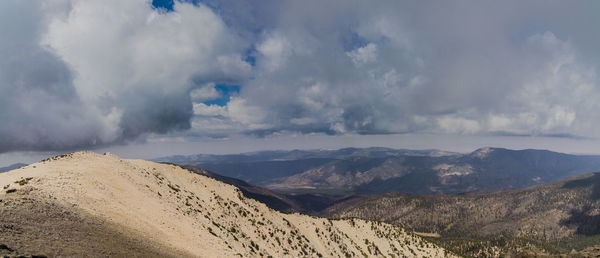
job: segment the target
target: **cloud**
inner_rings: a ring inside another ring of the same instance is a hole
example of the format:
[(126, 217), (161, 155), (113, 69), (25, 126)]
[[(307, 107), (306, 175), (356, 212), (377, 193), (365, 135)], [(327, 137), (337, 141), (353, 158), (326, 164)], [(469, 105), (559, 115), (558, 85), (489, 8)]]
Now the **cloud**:
[(207, 83), (206, 85), (202, 86), (191, 91), (190, 94), (192, 101), (197, 102), (203, 102), (216, 99), (221, 97), (221, 93), (215, 88), (215, 84), (213, 83)]
[(239, 81), (247, 77), (251, 68), (240, 55), (247, 46), (213, 11), (202, 5), (175, 3), (174, 12), (168, 13), (155, 9), (145, 0), (125, 1), (57, 1), (33, 2), (8, 0), (2, 2), (0, 28), (3, 39), (0, 43), (1, 63), (0, 87), (3, 91), (0, 132), (0, 151), (31, 149), (64, 149), (122, 142), (152, 133), (163, 133), (190, 128), (190, 121), (193, 115), (193, 99), (212, 98), (201, 91), (210, 83)]
[[(303, 1), (302, 5), (284, 0), (264, 23), (254, 21), (261, 31), (254, 36), (256, 65), (253, 79), (244, 83), (240, 96), (246, 109), (252, 108), (255, 118), (249, 125), (262, 125), (254, 133), (290, 132), (340, 134), (350, 133), (375, 134), (422, 132), (446, 134), (483, 135), (489, 134), (530, 135), (571, 135), (600, 136), (593, 128), (599, 95), (597, 73), (598, 63), (593, 61), (598, 54), (583, 43), (585, 38), (600, 43), (599, 39), (591, 37), (590, 22), (600, 22), (585, 6), (573, 5), (567, 6), (583, 16), (565, 16), (563, 3), (536, 2), (530, 5), (509, 1), (505, 3), (477, 3), (465, 1), (450, 4), (404, 3), (389, 1), (362, 2), (358, 1), (330, 1), (323, 6), (322, 1)], [(246, 126), (241, 132), (253, 132), (250, 126)]]
[[(35, 2), (11, 1), (3, 1), (0, 5), (0, 33), (4, 39), (0, 41), (0, 92), (0, 122), (0, 152), (24, 148), (63, 148), (74, 146), (90, 145), (102, 141), (112, 116), (108, 115), (105, 123), (88, 116), (91, 112), (81, 100), (77, 94), (75, 86), (72, 82), (74, 75), (72, 71), (65, 62), (46, 48), (38, 44), (43, 28), (40, 23), (43, 15), (41, 9)], [(56, 137), (64, 134), (65, 137)]]
[(347, 53), (347, 54), (355, 65), (359, 65), (371, 62), (375, 62), (376, 61), (376, 57), (377, 45), (374, 43), (368, 43), (365, 47), (360, 47), (354, 50)]
[[(4, 57), (0, 62), (0, 120), (0, 152), (15, 150), (54, 150), (122, 143), (142, 139), (149, 135), (226, 137), (233, 134), (251, 134), (262, 135), (288, 133), (359, 134), (423, 133), (463, 135), (563, 135), (597, 137), (599, 99), (598, 78), (600, 35), (593, 29), (600, 21), (587, 3), (531, 1), (429, 3), (425, 2), (371, 1), (262, 1), (234, 0), (175, 1), (172, 10), (154, 8), (148, 0), (115, 1), (51, 0), (33, 2), (9, 0), (0, 3), (0, 53)], [(235, 95), (218, 89), (219, 85), (235, 85)]]

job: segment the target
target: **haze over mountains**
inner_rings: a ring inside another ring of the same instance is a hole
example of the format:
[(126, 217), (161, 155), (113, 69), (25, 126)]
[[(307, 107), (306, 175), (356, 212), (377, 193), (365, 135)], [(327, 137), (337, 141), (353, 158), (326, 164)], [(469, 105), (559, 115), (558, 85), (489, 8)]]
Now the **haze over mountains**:
[(104, 257), (108, 256), (173, 257), (259, 257), (301, 257), (388, 256), (455, 256), (443, 249), (399, 227), (384, 223), (357, 219), (333, 220), (297, 214), (283, 214), (243, 195), (238, 188), (170, 164), (161, 164), (140, 160), (124, 160), (110, 154), (101, 155), (90, 152), (80, 152), (58, 156), (0, 175), (0, 238), (0, 255), (19, 256), (81, 256)]
[(167, 157), (156, 160), (200, 167), (225, 176), (241, 179), (253, 184), (284, 192), (304, 192), (352, 194), (373, 194), (391, 192), (422, 194), (456, 193), (491, 190), (519, 188), (550, 182), (571, 176), (600, 170), (600, 156), (580, 155), (573, 155), (541, 150), (511, 150), (499, 148), (482, 148), (468, 154), (462, 154), (432, 150), (421, 151), (399, 150), (384, 148), (369, 148), (363, 149), (349, 148), (340, 150), (288, 151), (277, 151), (261, 152), (233, 155), (200, 155)]

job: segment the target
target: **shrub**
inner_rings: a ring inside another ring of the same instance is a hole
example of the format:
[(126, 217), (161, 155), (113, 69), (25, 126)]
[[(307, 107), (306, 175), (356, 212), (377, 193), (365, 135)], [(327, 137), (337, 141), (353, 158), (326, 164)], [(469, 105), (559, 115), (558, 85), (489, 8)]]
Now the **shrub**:
[(22, 186), (26, 184), (32, 179), (34, 178), (30, 177), (23, 179), (22, 177), (21, 180), (13, 182), (18, 184), (21, 186)]
[(218, 237), (213, 231), (211, 227), (208, 227), (208, 229), (209, 233), (210, 233), (215, 236)]
[(176, 192), (178, 192), (181, 190), (176, 186), (174, 186), (170, 184), (168, 184), (169, 187)]
[(14, 251), (12, 250), (14, 249), (9, 248), (8, 246), (4, 244), (0, 244), (0, 250), (6, 250), (10, 252)]

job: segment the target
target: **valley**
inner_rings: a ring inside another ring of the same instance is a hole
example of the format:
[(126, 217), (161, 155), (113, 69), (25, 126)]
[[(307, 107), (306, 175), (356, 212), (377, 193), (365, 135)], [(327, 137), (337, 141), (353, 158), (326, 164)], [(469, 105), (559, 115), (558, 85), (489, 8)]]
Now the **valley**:
[(344, 202), (331, 206), (325, 213), (334, 218), (361, 218), (382, 221), (403, 226), (415, 231), (442, 236), (431, 240), (460, 253), (476, 256), (501, 251), (505, 253), (534, 248), (550, 253), (568, 253), (571, 249), (579, 250), (600, 243), (600, 172), (578, 176), (548, 184), (519, 189), (481, 193), (436, 195), (415, 195), (392, 193), (366, 198), (362, 200)]
[(364, 195), (397, 192), (412, 194), (434, 194), (457, 193), (521, 188), (550, 182), (580, 174), (600, 171), (600, 156), (580, 155), (573, 155), (541, 150), (513, 150), (498, 148), (482, 148), (467, 154), (463, 154), (433, 150), (416, 151), (381, 148), (350, 148), (337, 150), (294, 151), (274, 151), (229, 155), (198, 155), (165, 157), (154, 161), (196, 166), (218, 174), (243, 180), (252, 184), (287, 193), (312, 193), (344, 195), (360, 194)]
[[(198, 173), (210, 174), (213, 178), (238, 186), (246, 196), (262, 201), (272, 208), (287, 212), (294, 211), (337, 219), (344, 218), (358, 218), (385, 222), (407, 228), (460, 255), (478, 257), (491, 257), (522, 254), (565, 254), (575, 250), (594, 252), (594, 246), (600, 242), (600, 222), (597, 217), (600, 206), (600, 174), (588, 173), (598, 169), (599, 157), (571, 155), (541, 150), (524, 150), (518, 151), (494, 148), (483, 148), (468, 154), (446, 153), (442, 155), (430, 155), (425, 153), (381, 152), (339, 150), (339, 152), (361, 154), (352, 155), (316, 154), (311, 155), (333, 160), (323, 165), (318, 165), (303, 172), (284, 170), (281, 177), (265, 181), (255, 176), (258, 186), (191, 166), (186, 167)], [(241, 158), (242, 154), (233, 160), (222, 157), (221, 163), (207, 163), (207, 168), (237, 168), (238, 175), (248, 170), (258, 174), (260, 170), (252, 166), (251, 157)], [(269, 155), (261, 155), (262, 162), (302, 162), (302, 159), (268, 161)], [(204, 166), (200, 161), (196, 166)], [(307, 202), (297, 202), (303, 198)], [(235, 163), (244, 160), (242, 165)], [(275, 174), (276, 168), (269, 173)]]

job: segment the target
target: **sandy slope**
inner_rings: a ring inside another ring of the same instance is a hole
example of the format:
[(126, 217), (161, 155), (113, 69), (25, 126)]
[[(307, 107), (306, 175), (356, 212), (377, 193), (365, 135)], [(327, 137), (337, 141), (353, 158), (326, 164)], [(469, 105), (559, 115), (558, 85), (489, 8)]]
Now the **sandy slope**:
[[(283, 214), (270, 209), (263, 204), (242, 196), (237, 188), (171, 165), (160, 164), (139, 160), (124, 160), (112, 155), (101, 155), (90, 152), (79, 152), (34, 164), (0, 175), (0, 200), (5, 200), (0, 206), (0, 212), (7, 212), (16, 207), (5, 204), (26, 200), (53, 205), (83, 219), (83, 224), (103, 226), (106, 232), (114, 232), (115, 237), (122, 236), (141, 246), (149, 246), (152, 252), (141, 256), (161, 256), (167, 253), (176, 256), (230, 257), (239, 256), (247, 257), (270, 256), (276, 257), (363, 256), (423, 256), (438, 257), (446, 255), (444, 250), (396, 227), (388, 224), (358, 220), (331, 220), (296, 214)], [(0, 227), (4, 231), (0, 241), (7, 241), (16, 246), (27, 246), (29, 253), (36, 244), (25, 245), (16, 241), (18, 232), (12, 238), (10, 232)], [(65, 251), (46, 250), (42, 241), (39, 245), (40, 250), (51, 255), (66, 255)], [(101, 252), (101, 248), (87, 251)]]

